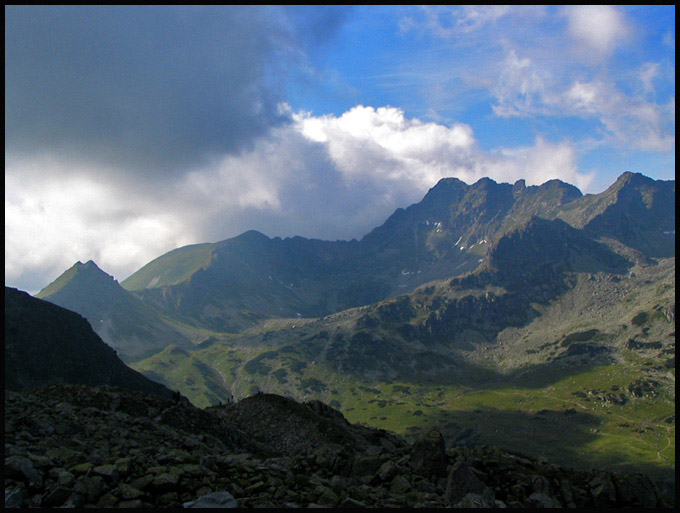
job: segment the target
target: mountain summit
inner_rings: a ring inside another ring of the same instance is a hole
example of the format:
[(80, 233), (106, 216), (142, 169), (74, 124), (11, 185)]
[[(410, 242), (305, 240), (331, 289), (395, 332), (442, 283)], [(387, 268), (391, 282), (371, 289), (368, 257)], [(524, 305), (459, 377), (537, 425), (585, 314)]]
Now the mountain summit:
[(97, 334), (107, 343), (120, 352), (122, 357), (129, 360), (148, 356), (172, 344), (183, 346), (190, 345), (188, 337), (160, 312), (156, 310), (122, 288), (114, 278), (103, 271), (91, 260), (85, 263), (78, 262), (37, 294), (37, 298), (43, 299), (67, 309), (77, 312), (88, 320)]

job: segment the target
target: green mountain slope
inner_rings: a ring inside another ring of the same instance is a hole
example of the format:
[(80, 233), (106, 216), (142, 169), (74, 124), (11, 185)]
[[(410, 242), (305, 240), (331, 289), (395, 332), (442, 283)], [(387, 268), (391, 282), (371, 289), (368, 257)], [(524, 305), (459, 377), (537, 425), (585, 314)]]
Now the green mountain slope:
[(78, 262), (35, 296), (67, 309), (75, 311), (84, 316), (90, 323), (97, 334), (108, 344), (119, 352), (121, 356), (127, 360), (132, 360), (152, 354), (171, 344), (175, 344), (187, 347), (191, 346), (190, 333), (173, 322), (164, 315), (125, 290), (109, 275), (104, 272), (92, 260), (84, 264)]
[[(513, 292), (491, 285), (463, 291), (449, 280), (423, 286), (412, 294), (316, 320), (294, 321), (274, 331), (246, 334), (189, 352), (223, 377), (227, 391), (239, 399), (259, 391), (280, 393), (301, 400), (320, 399), (341, 410), (350, 421), (390, 429), (411, 439), (430, 427), (440, 428), (449, 442), (469, 445), (490, 444), (585, 468), (598, 464), (616, 470), (641, 471), (672, 484), (675, 466), (675, 404), (674, 259), (664, 259), (650, 266), (634, 266), (623, 274), (603, 271), (567, 273), (569, 288), (552, 299), (526, 304), (531, 310), (514, 313), (501, 309), (494, 315), (476, 316), (481, 304), (496, 296), (494, 301), (514, 305)], [(181, 375), (168, 382), (192, 398), (202, 394), (186, 386)], [(136, 364), (154, 372), (163, 372), (150, 358)]]
[(206, 243), (182, 247), (171, 251), (151, 261), (122, 283), (123, 287), (128, 290), (142, 290), (146, 288), (160, 287), (178, 284), (188, 279), (191, 275), (209, 264), (214, 244)]
[[(640, 470), (669, 481), (674, 471), (674, 314), (675, 272), (674, 259), (652, 259), (636, 264), (557, 218), (551, 221), (534, 217), (511, 230), (491, 244), (485, 262), (473, 273), (425, 284), (413, 292), (318, 319), (297, 319), (265, 329), (251, 329), (242, 335), (189, 352), (223, 376), (226, 390), (240, 398), (261, 391), (281, 393), (300, 399), (321, 399), (342, 410), (349, 419), (414, 436), (430, 425), (442, 429), (449, 440), (468, 444), (489, 443), (548, 457), (564, 464), (587, 466), (594, 462), (616, 469)], [(198, 393), (184, 386), (180, 376), (170, 383), (189, 395)], [(161, 372), (150, 359), (140, 362), (148, 371)]]

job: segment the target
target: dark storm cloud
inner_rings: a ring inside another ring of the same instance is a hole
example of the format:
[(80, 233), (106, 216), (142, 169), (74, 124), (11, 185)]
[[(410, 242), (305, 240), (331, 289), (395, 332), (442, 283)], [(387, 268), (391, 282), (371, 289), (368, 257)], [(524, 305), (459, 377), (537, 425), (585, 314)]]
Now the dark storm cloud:
[(278, 112), (277, 105), (282, 99), (280, 74), (295, 56), (291, 47), (296, 39), (279, 19), (284, 12), (275, 8), (231, 7), (118, 7), (10, 6), (5, 8), (5, 140), (8, 151), (27, 152), (50, 150), (74, 157), (94, 158), (103, 163), (154, 175), (198, 166), (206, 156), (237, 151), (273, 126), (287, 122)]

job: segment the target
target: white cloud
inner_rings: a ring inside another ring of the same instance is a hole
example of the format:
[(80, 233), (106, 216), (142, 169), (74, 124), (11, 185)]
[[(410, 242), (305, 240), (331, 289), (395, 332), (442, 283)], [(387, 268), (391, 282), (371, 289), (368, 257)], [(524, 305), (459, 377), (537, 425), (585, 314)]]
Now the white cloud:
[(528, 58), (518, 56), (512, 49), (505, 60), (492, 91), (497, 103), (491, 108), (498, 117), (564, 117), (571, 116), (583, 119), (594, 119), (600, 122), (604, 133), (600, 144), (650, 151), (671, 151), (675, 145), (674, 128), (674, 110), (666, 105), (647, 100), (647, 96), (653, 96), (655, 79), (659, 73), (657, 64), (649, 63), (641, 68), (638, 73), (640, 86), (638, 94), (626, 94), (604, 75), (600, 78), (591, 80), (571, 79), (567, 76), (557, 77)]
[(393, 182), (403, 189), (410, 188), (422, 194), (442, 177), (454, 176), (471, 183), (485, 176), (501, 181), (514, 181), (523, 177), (530, 184), (539, 184), (554, 178), (559, 178), (587, 189), (591, 177), (577, 173), (576, 154), (572, 145), (566, 141), (554, 145), (539, 136), (533, 146), (510, 149), (500, 149), (487, 153), (479, 149), (471, 127), (460, 123), (448, 126), (406, 118), (400, 109), (391, 107), (377, 108), (358, 106), (338, 117), (331, 116), (313, 117), (307, 114), (295, 115), (297, 129), (311, 140), (325, 145), (332, 160), (349, 183), (358, 176), (380, 183)]
[(537, 137), (533, 146), (498, 150), (492, 153), (488, 160), (483, 166), (485, 172), (499, 180), (511, 182), (521, 177), (526, 179), (527, 183), (531, 185), (538, 185), (552, 179), (559, 179), (576, 186), (583, 191), (588, 191), (593, 179), (593, 174), (582, 174), (577, 171), (577, 156), (574, 146), (568, 142), (550, 143), (541, 137)]
[(654, 94), (654, 81), (658, 78), (659, 74), (659, 70), (660, 66), (659, 63), (653, 63), (649, 62), (644, 64), (640, 70), (639, 74), (639, 78), (641, 83), (642, 89), (644, 94)]
[(581, 49), (584, 54), (594, 55), (598, 58), (606, 58), (621, 44), (625, 42), (632, 31), (622, 13), (612, 6), (608, 5), (577, 5), (567, 7), (565, 13), (567, 17), (569, 31), (572, 37), (581, 45)]
[(52, 157), (41, 156), (28, 159), (6, 161), (5, 182), (5, 281), (21, 283), (31, 292), (36, 292), (78, 260), (85, 261), (92, 259), (118, 277), (125, 277), (146, 262), (163, 252), (190, 242), (186, 225), (172, 208), (160, 209), (153, 208), (158, 198), (135, 196), (133, 192), (114, 182), (104, 182), (102, 170)]
[(514, 50), (511, 50), (506, 57), (496, 82), (493, 87), (493, 91), (498, 103), (492, 107), (495, 114), (501, 117), (522, 116), (545, 113), (544, 106), (551, 101), (546, 98), (547, 91), (546, 78), (541, 76), (538, 69), (529, 58), (519, 58)]
[(539, 19), (545, 16), (545, 6), (475, 5), (449, 6), (444, 5), (424, 6), (419, 8), (419, 12), (406, 16), (402, 16), (398, 23), (402, 32), (414, 30), (426, 31), (440, 38), (449, 39), (472, 34), (491, 26), (495, 27), (502, 19), (505, 23), (509, 19), (513, 22), (517, 20)]
[(646, 101), (639, 97), (632, 97), (624, 94), (611, 84), (600, 81), (575, 82), (564, 96), (562, 107), (563, 113), (597, 118), (606, 129), (609, 144), (650, 151), (671, 151), (675, 145), (674, 128), (674, 112), (666, 106)]
[(468, 155), (475, 142), (472, 130), (468, 125), (458, 124), (448, 127), (434, 123), (425, 123), (417, 119), (407, 119), (401, 109), (389, 107), (376, 108), (357, 106), (338, 117), (330, 116), (314, 117), (302, 114), (294, 116), (298, 130), (309, 140), (325, 144), (333, 161), (348, 179), (369, 176), (379, 176), (383, 179), (429, 182), (440, 176), (444, 162), (453, 162)]

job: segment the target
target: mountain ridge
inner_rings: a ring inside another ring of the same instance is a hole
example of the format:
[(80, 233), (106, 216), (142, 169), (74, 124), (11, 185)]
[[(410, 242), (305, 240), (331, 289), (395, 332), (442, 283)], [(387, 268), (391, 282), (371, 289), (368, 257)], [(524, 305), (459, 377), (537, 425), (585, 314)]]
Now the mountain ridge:
[[(272, 238), (253, 230), (220, 242), (191, 245), (173, 250), (153, 260), (122, 282), (121, 287), (131, 295), (126, 302), (141, 300), (142, 305), (195, 329), (239, 333), (274, 318), (320, 317), (349, 308), (370, 304), (411, 291), (428, 282), (470, 272), (482, 265), (495, 242), (533, 219), (560, 220), (590, 239), (610, 239), (609, 245), (616, 243), (649, 256), (674, 256), (674, 238), (669, 227), (674, 220), (674, 181), (656, 181), (638, 174), (625, 173), (603, 193), (585, 196), (575, 187), (557, 179), (528, 187), (521, 179), (514, 184), (500, 183), (484, 177), (470, 186), (456, 178), (442, 178), (419, 202), (404, 209), (398, 209), (382, 224), (357, 241), (326, 241), (301, 237)], [(59, 296), (64, 292), (48, 293), (64, 278), (60, 278), (39, 295), (80, 312), (93, 308), (81, 298), (66, 303)], [(132, 343), (105, 336), (108, 342), (129, 348)], [(628, 205), (633, 205), (635, 216), (619, 215)], [(96, 327), (98, 312), (90, 312), (87, 316)], [(182, 344), (176, 337), (170, 342)]]

